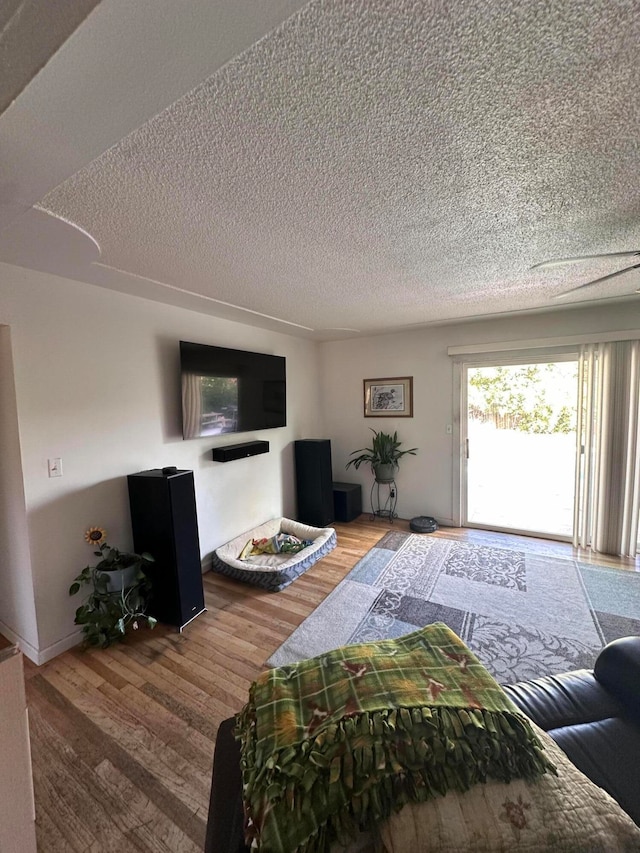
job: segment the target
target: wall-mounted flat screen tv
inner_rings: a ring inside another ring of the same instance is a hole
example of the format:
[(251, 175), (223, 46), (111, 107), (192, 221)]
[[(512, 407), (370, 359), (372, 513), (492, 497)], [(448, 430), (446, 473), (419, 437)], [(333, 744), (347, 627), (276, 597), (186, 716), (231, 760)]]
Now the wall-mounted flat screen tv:
[(286, 361), (284, 357), (180, 341), (183, 439), (188, 439), (222, 434), (260, 430), (286, 426)]

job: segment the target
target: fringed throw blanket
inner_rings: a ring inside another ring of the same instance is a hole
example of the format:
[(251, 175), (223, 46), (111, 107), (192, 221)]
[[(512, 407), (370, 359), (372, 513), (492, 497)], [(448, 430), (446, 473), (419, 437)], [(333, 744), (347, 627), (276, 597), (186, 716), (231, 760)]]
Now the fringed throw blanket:
[(266, 853), (325, 853), (336, 838), (344, 844), (361, 828), (370, 827), (410, 801), (419, 802), (451, 790), (464, 790), (488, 777), (506, 781), (516, 778), (533, 779), (552, 768), (528, 722), (466, 646), (446, 625), (437, 623), (399, 639), (343, 647), (316, 658), (264, 672), (251, 686), (249, 702), (238, 717), (236, 735), (241, 742), (247, 844)]

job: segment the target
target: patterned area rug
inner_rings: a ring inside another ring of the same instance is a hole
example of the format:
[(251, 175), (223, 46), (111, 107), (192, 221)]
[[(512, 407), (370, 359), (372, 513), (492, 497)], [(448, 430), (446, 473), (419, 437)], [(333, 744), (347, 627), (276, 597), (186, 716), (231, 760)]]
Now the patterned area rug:
[(584, 667), (590, 668), (601, 648), (613, 638), (640, 633), (640, 573), (591, 566), (571, 560), (392, 531), (364, 556), (338, 586), (294, 632), (267, 662), (272, 667), (314, 656), (337, 646), (400, 636), (436, 621), (443, 621), (463, 639), (500, 683), (507, 683)]

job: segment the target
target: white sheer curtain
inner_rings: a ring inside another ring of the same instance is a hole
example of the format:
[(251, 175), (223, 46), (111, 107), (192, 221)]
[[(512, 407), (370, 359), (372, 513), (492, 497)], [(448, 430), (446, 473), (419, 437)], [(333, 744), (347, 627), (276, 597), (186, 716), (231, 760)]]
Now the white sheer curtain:
[(624, 556), (634, 556), (637, 550), (640, 509), (640, 341), (635, 340), (582, 345), (580, 355), (577, 441), (578, 445), (578, 463), (576, 467), (576, 499), (574, 521), (574, 546), (590, 546), (596, 551)]
[(184, 439), (199, 437), (202, 425), (202, 402), (201, 377), (197, 374), (184, 372), (182, 376), (183, 432)]

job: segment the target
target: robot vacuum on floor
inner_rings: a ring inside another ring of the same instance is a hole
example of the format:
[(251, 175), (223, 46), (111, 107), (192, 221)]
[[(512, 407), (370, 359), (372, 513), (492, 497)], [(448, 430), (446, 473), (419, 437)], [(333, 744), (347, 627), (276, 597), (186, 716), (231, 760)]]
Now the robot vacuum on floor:
[(411, 519), (409, 525), (411, 530), (418, 533), (431, 533), (438, 530), (438, 524), (434, 517), (426, 516), (419, 516)]

